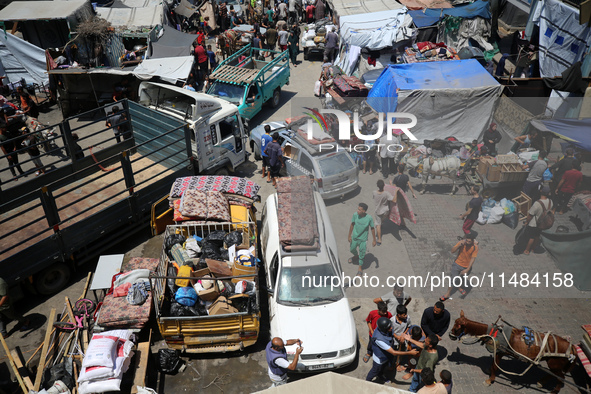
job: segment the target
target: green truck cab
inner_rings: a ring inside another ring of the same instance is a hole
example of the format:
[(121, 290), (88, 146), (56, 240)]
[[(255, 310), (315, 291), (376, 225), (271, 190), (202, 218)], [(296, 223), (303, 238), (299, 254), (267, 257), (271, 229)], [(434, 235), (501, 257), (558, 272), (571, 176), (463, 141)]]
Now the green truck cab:
[[(210, 76), (211, 85), (207, 92), (207, 94), (226, 100), (238, 106), (240, 115), (244, 118), (250, 120), (260, 111), (264, 103), (268, 102), (273, 109), (279, 105), (281, 90), (282, 85), (289, 84), (290, 71), (288, 51), (281, 52), (261, 50), (248, 45), (242, 49), (226, 59), (214, 70)], [(260, 52), (273, 52), (277, 55), (272, 61), (258, 60)]]

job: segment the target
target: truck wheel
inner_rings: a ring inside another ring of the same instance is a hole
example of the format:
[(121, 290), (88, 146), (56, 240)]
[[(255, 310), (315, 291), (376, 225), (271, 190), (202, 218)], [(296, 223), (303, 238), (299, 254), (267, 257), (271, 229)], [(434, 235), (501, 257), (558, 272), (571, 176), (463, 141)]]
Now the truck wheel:
[(277, 88), (273, 93), (273, 95), (271, 101), (271, 106), (272, 108), (276, 108), (279, 106), (280, 100), (281, 91), (280, 88)]
[(219, 168), (215, 173), (216, 176), (228, 176), (229, 174), (229, 172), (227, 168)]
[(262, 157), (253, 147), (253, 151), (255, 160), (259, 161), (263, 158)]
[(304, 60), (308, 60), (309, 59), (309, 55), (308, 48), (304, 48), (304, 52), (303, 56)]
[(35, 276), (34, 284), (36, 289), (40, 294), (45, 295), (55, 294), (66, 286), (70, 278), (71, 273), (69, 267), (64, 263), (57, 263), (45, 269)]

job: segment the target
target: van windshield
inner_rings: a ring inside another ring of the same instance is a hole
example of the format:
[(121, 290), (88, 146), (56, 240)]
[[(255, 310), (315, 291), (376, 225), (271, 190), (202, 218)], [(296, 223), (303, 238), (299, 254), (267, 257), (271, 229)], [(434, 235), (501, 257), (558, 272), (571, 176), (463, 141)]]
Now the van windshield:
[(333, 302), (340, 300), (344, 296), (341, 287), (335, 287), (331, 289), (330, 277), (339, 277), (331, 264), (322, 264), (320, 265), (301, 267), (282, 267), (278, 284), (278, 302), (285, 305), (312, 305)]
[(234, 104), (239, 105), (241, 104), (244, 95), (245, 87), (243, 86), (226, 84), (224, 83), (214, 82), (207, 92), (210, 95), (216, 96), (224, 99)]
[(319, 160), (319, 166), (323, 177), (331, 176), (343, 173), (348, 171), (354, 168), (354, 165), (347, 152), (341, 152), (332, 154), (325, 158)]

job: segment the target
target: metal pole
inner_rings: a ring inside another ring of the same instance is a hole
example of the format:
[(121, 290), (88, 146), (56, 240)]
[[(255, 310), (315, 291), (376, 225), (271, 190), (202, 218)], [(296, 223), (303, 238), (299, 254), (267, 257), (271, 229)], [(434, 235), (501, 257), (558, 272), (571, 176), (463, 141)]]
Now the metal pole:
[(87, 74), (92, 88), (93, 94), (95, 98), (96, 104), (97, 102), (97, 107), (100, 107), (100, 104), (97, 96), (96, 93), (92, 80), (91, 76), (88, 72)]

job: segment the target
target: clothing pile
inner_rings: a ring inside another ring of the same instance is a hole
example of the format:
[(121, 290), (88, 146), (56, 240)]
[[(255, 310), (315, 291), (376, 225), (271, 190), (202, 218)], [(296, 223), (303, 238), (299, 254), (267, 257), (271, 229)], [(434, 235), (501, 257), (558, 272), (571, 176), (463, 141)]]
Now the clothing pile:
[(411, 47), (406, 49), (401, 58), (402, 62), (407, 63), (427, 62), (431, 61), (454, 60), (460, 60), (456, 52), (453, 48), (447, 46), (443, 43), (420, 42), (415, 44)]
[(325, 41), (325, 37), (327, 33), (336, 30), (336, 26), (327, 19), (322, 19), (322, 20), (309, 24), (305, 27), (305, 31), (302, 37), (302, 43), (304, 47), (323, 46)]
[[(164, 308), (164, 316), (201, 316), (227, 314), (256, 310), (256, 286), (254, 282), (257, 270), (257, 260), (255, 256), (255, 247), (250, 245), (250, 239), (241, 231), (228, 232), (221, 230), (211, 231), (205, 238), (194, 235), (187, 238), (179, 234), (173, 234), (165, 239), (165, 247), (168, 261), (167, 274), (178, 279), (168, 279)], [(220, 280), (216, 278), (253, 274), (253, 277)]]
[(146, 300), (150, 294), (149, 269), (139, 269), (116, 275), (116, 278), (113, 283), (113, 297), (126, 297), (127, 302), (132, 305), (142, 305)]
[(100, 393), (114, 391), (120, 391), (122, 376), (128, 369), (133, 355), (133, 350), (135, 338), (130, 330), (113, 330), (93, 335), (83, 359), (81, 371), (78, 377), (79, 393), (83, 394), (90, 393)]

